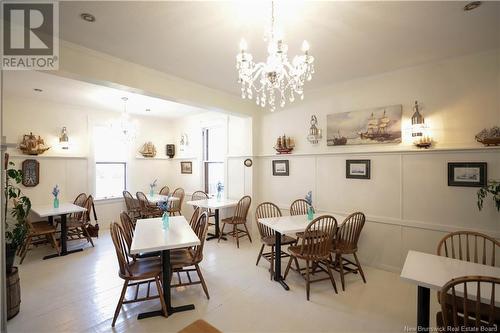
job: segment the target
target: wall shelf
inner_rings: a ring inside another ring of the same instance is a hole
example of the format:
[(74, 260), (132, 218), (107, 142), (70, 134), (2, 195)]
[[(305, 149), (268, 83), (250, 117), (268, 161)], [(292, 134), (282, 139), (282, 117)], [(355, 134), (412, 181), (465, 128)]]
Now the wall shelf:
[(33, 155), (17, 154), (13, 154), (9, 153), (9, 157), (12, 158), (21, 159), (87, 159), (87, 156), (77, 155)]
[(140, 160), (196, 160), (199, 158), (195, 157), (176, 157), (170, 158), (166, 156), (154, 157), (149, 158), (151, 157), (136, 156), (135, 159)]

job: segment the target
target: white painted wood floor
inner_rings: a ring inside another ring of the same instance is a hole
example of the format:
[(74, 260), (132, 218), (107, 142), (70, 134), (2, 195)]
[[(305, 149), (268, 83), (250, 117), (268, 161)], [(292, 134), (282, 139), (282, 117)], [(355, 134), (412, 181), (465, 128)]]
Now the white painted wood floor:
[[(293, 270), (286, 279), (291, 291), (286, 291), (278, 284), (270, 280), (267, 261), (263, 260), (255, 267), (255, 261), (261, 243), (257, 238), (252, 245), (245, 239), (238, 250), (232, 241), (218, 243), (214, 240), (205, 243), (205, 258), (201, 265), (209, 290), (211, 298), (207, 300), (200, 285), (172, 290), (173, 305), (195, 304), (196, 310), (174, 314), (168, 318), (151, 318), (138, 321), (136, 317), (138, 313), (159, 308), (159, 300), (127, 305), (122, 309), (115, 328), (111, 329), (111, 321), (123, 282), (117, 275), (118, 265), (109, 232), (105, 231), (96, 242), (96, 248), (88, 247), (82, 252), (59, 258), (44, 261), (41, 257), (53, 251), (49, 246), (42, 246), (29, 252), (20, 270), (22, 304), (20, 313), (7, 323), (9, 332), (175, 332), (197, 319), (202, 318), (224, 332), (403, 332), (405, 325), (413, 327), (416, 321), (416, 287), (399, 280), (400, 275), (364, 266), (367, 281), (365, 285), (359, 276), (351, 274), (347, 276), (346, 291), (342, 293), (339, 274), (333, 272), (340, 294), (335, 294), (329, 281), (314, 283), (311, 287), (311, 301), (306, 301), (305, 282)], [(435, 292), (431, 294), (431, 321), (433, 324), (437, 306)]]

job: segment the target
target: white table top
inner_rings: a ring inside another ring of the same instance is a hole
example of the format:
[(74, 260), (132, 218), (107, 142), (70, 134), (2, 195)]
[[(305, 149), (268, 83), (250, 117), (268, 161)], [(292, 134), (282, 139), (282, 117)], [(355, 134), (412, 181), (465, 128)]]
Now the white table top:
[(198, 207), (212, 209), (218, 209), (232, 207), (236, 206), (238, 204), (238, 200), (229, 199), (223, 198), (219, 199), (215, 198), (212, 198), (208, 199), (199, 200), (191, 201), (187, 201), (186, 204)]
[[(485, 276), (500, 277), (500, 268), (479, 264), (469, 262), (431, 254), (410, 250), (407, 255), (401, 275), (401, 279), (421, 286), (436, 290), (440, 290), (447, 282), (454, 278), (465, 276)], [(484, 302), (489, 302), (491, 294), (491, 285), (481, 284), (481, 294)], [(496, 305), (500, 307), (500, 288), (496, 288), (495, 299)], [(476, 285), (472, 288), (468, 288), (468, 295), (475, 295), (476, 289)]]
[[(264, 218), (258, 219), (259, 222), (278, 232), (282, 234), (294, 234), (297, 232), (303, 232), (311, 221), (307, 220), (307, 215), (297, 215), (293, 216), (285, 216), (269, 218)], [(337, 214), (325, 213), (315, 213), (312, 219), (325, 215), (329, 215), (334, 216), (337, 221), (338, 225), (342, 224), (346, 216)]]
[(168, 200), (169, 201), (179, 201), (179, 198), (170, 196), (170, 197), (165, 195), (155, 194), (152, 196), (149, 195), (151, 194), (146, 194), (146, 196), (149, 202), (153, 203), (164, 202)]
[(195, 246), (200, 244), (200, 241), (197, 236), (189, 225), (184, 216), (171, 216), (169, 219), (169, 225), (168, 229), (162, 229), (162, 219), (160, 218), (141, 219), (137, 220), (133, 239), (130, 251), (131, 254), (145, 253), (150, 252)]
[(58, 216), (60, 215), (74, 213), (86, 211), (86, 208), (78, 206), (74, 204), (70, 203), (60, 203), (58, 208), (54, 208), (53, 205), (34, 205), (31, 207), (31, 211), (41, 217)]

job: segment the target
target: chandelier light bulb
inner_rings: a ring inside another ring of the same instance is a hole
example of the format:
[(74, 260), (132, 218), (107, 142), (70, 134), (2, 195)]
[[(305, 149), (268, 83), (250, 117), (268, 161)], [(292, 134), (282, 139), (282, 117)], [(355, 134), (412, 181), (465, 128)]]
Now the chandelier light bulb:
[(302, 47), (301, 48), (304, 53), (307, 53), (309, 51), (310, 47), (309, 43), (306, 41), (308, 40), (304, 40), (302, 44)]
[(240, 47), (240, 49), (242, 52), (246, 51), (248, 46), (246, 40), (243, 38), (242, 38), (239, 45)]

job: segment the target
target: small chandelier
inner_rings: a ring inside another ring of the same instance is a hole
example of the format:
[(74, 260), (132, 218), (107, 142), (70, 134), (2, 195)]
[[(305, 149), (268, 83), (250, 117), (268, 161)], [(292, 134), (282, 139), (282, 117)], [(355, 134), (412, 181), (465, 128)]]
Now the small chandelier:
[(262, 107), (269, 106), (271, 112), (275, 111), (278, 100), (281, 107), (285, 106), (287, 100), (292, 103), (296, 97), (304, 98), (303, 88), (306, 81), (310, 81), (314, 72), (314, 57), (308, 54), (309, 46), (308, 42), (304, 40), (302, 47), (303, 55), (295, 56), (290, 64), (287, 54), (288, 47), (276, 33), (275, 28), (275, 14), (274, 1), (271, 4), (271, 25), (269, 34), (263, 39), (268, 41), (268, 56), (265, 62), (255, 63), (251, 54), (246, 52), (247, 48), (246, 40), (242, 39), (240, 43), (240, 50), (236, 58), (237, 62), (236, 67), (238, 71), (238, 82), (241, 83), (241, 95), (243, 99), (247, 98), (252, 99), (255, 92), (256, 97), (256, 103)]
[(118, 130), (122, 135), (122, 139), (127, 143), (131, 142), (131, 141), (135, 140), (136, 136), (136, 129), (134, 124), (130, 121), (130, 117), (127, 111), (127, 103), (128, 99), (127, 97), (123, 97), (121, 98), (124, 103), (124, 107), (119, 122)]

